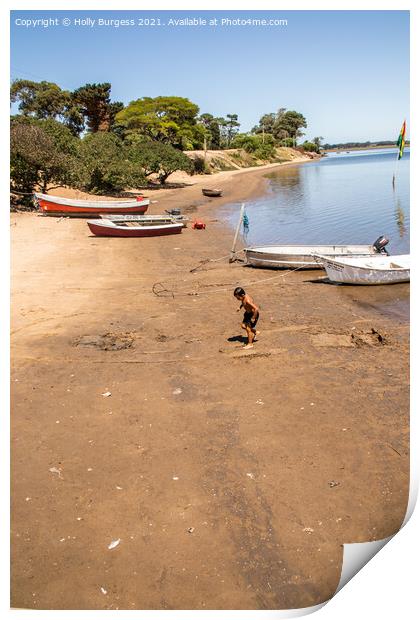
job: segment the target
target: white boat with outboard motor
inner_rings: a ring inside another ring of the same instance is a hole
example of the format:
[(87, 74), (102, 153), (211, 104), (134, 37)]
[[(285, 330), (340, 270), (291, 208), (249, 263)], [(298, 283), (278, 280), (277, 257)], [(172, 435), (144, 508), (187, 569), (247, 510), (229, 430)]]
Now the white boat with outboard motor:
[(349, 256), (358, 257), (381, 255), (388, 255), (385, 247), (390, 241), (382, 235), (371, 245), (354, 244), (338, 245), (270, 245), (245, 248), (246, 265), (264, 268), (282, 268), (293, 269), (297, 268), (306, 269), (317, 269), (322, 268), (322, 264), (314, 258), (314, 255), (319, 255), (331, 257)]

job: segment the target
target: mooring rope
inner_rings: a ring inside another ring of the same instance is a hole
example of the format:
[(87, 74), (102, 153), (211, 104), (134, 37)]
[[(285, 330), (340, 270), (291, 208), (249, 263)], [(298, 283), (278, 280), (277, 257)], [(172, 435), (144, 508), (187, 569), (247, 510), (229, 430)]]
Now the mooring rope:
[[(230, 291), (232, 286), (234, 286), (238, 283), (232, 283), (229, 288), (215, 288), (215, 290), (207, 291), (193, 291), (190, 289), (182, 289), (177, 291), (167, 286), (171, 286), (161, 282), (155, 282), (152, 287), (152, 292), (159, 297), (166, 297), (171, 296), (174, 300), (175, 296), (193, 296)], [(254, 286), (281, 278), (285, 278), (292, 273), (302, 269), (303, 266), (299, 266), (284, 273), (279, 274), (266, 278), (242, 283), (243, 286)], [(214, 284), (214, 288), (220, 285)], [(196, 285), (201, 286), (199, 281)]]
[[(191, 269), (190, 268), (190, 273), (194, 273), (203, 268), (205, 264), (211, 263), (213, 262), (217, 262), (230, 257), (231, 255), (232, 254), (228, 254), (216, 259), (210, 259), (208, 258), (201, 260), (197, 266)], [(244, 251), (245, 248), (241, 248), (243, 249), (236, 251), (235, 254), (239, 254)]]

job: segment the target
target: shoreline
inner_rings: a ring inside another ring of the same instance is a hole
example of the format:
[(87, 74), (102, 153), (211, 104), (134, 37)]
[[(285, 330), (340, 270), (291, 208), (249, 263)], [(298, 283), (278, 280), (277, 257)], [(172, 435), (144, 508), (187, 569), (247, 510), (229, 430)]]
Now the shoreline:
[[(201, 200), (202, 204), (195, 204), (198, 206), (205, 205), (212, 201), (216, 201), (218, 206), (241, 199), (254, 197), (264, 185), (264, 177), (268, 171), (279, 169), (284, 167), (313, 162), (314, 160), (307, 156), (303, 156), (287, 162), (273, 163), (265, 165), (234, 170), (221, 171), (210, 175), (196, 175), (190, 176), (184, 173), (174, 173), (170, 176), (168, 185), (177, 184), (177, 187), (160, 187), (146, 188), (139, 190), (128, 190), (133, 194), (141, 194), (150, 199), (152, 209), (155, 202), (165, 198), (165, 208), (167, 203), (180, 202), (184, 200)], [(95, 200), (115, 200), (114, 196), (104, 196), (92, 194), (63, 187), (51, 190), (50, 195), (61, 196), (70, 198)], [(225, 191), (220, 198), (208, 198), (202, 195), (201, 188), (208, 188), (212, 189), (218, 187)], [(246, 176), (247, 185), (241, 188), (236, 181), (242, 176)], [(233, 188), (228, 188), (233, 183)]]
[[(180, 235), (139, 240), (91, 237), (82, 219), (39, 217), (34, 213), (12, 213), (12, 491), (12, 607), (38, 609), (281, 609), (314, 605), (332, 596), (340, 578), (343, 542), (378, 540), (397, 531), (404, 517), (409, 484), (408, 355), (408, 325), (400, 318), (383, 314), (372, 306), (373, 301), (407, 293), (404, 284), (373, 291), (325, 285), (319, 272), (280, 273), (209, 260), (228, 254), (233, 233), (218, 214), (218, 206), (243, 200), (265, 190), (267, 167), (216, 174), (185, 188), (150, 192), (152, 214), (176, 206), (207, 222), (206, 230), (185, 229)], [(232, 292), (236, 285), (246, 286), (261, 308), (260, 340), (250, 352), (241, 350), (242, 331)], [(222, 185), (226, 194), (220, 199), (204, 198), (200, 187)], [(108, 546), (114, 539), (121, 541), (111, 552)]]

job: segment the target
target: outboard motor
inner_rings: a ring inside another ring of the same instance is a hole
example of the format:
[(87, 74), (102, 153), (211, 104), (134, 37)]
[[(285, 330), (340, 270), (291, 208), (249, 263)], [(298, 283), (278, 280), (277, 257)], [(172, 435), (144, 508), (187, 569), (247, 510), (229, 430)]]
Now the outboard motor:
[(389, 243), (389, 239), (387, 238), (383, 235), (381, 235), (381, 236), (377, 238), (373, 244), (373, 248), (374, 247), (376, 252), (388, 255), (388, 251), (384, 247)]

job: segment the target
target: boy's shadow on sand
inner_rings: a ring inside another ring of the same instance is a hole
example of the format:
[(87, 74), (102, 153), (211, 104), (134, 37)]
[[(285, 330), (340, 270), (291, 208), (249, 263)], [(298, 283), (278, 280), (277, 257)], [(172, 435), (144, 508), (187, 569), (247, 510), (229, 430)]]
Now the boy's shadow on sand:
[(228, 343), (229, 342), (236, 342), (247, 343), (248, 341), (247, 337), (246, 336), (238, 335), (236, 336), (234, 336), (227, 338)]

